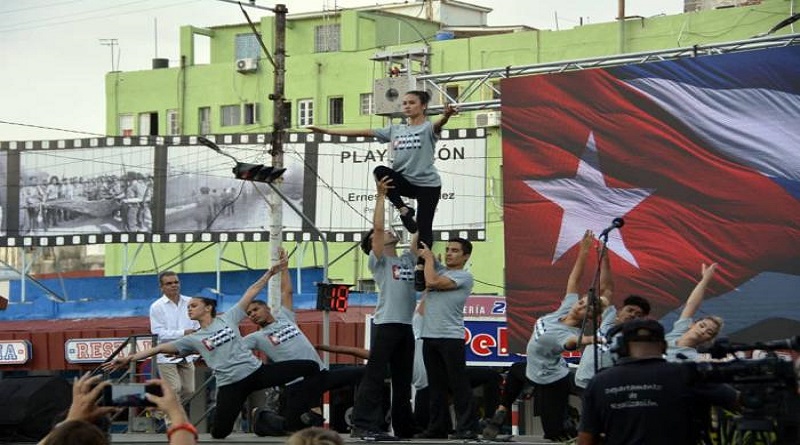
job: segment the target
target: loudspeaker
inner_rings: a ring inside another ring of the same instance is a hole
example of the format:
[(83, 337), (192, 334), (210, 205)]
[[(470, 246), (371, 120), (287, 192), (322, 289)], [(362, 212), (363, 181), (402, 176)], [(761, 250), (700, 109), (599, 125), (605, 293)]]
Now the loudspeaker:
[(0, 380), (0, 441), (37, 441), (43, 438), (51, 429), (57, 416), (66, 414), (71, 403), (72, 393), (71, 385), (64, 378), (51, 376), (38, 376), (34, 377), (6, 378)]

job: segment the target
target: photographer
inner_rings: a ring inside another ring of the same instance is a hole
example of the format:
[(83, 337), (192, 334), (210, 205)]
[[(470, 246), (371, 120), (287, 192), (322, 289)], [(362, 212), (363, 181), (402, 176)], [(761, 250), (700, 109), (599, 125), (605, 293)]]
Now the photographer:
[(655, 444), (681, 444), (696, 443), (700, 428), (695, 419), (705, 417), (707, 404), (733, 408), (736, 404), (737, 394), (730, 386), (696, 383), (692, 368), (679, 364), (666, 362), (663, 358), (666, 348), (663, 326), (653, 320), (635, 320), (614, 327), (609, 333), (612, 353), (616, 353), (619, 358), (615, 366), (598, 373), (590, 382), (584, 394), (583, 409), (578, 439), (578, 445), (590, 445), (602, 443), (607, 445), (640, 443)]
[[(98, 406), (97, 401), (103, 392), (104, 388), (112, 384), (108, 381), (101, 381), (102, 376), (98, 375), (92, 377), (88, 372), (73, 382), (73, 400), (65, 420), (56, 425), (47, 436), (40, 441), (38, 445), (63, 445), (77, 443), (88, 445), (106, 445), (110, 443), (107, 433), (101, 430), (96, 424), (111, 421), (106, 417), (117, 411), (118, 407)], [(173, 425), (167, 432), (169, 444), (174, 445), (193, 445), (197, 443), (197, 430), (190, 422), (171, 387), (160, 380), (149, 380), (147, 384), (156, 384), (160, 386), (163, 395), (146, 394), (145, 397), (168, 415), (173, 420)]]

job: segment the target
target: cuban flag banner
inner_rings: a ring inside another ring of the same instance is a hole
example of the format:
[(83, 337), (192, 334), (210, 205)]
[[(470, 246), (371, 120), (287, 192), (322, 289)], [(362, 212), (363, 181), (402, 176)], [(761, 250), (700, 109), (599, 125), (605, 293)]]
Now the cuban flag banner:
[[(502, 82), (504, 204), (508, 316), (512, 349), (522, 350), (537, 317), (555, 309), (564, 295), (567, 278), (576, 258), (581, 237), (587, 228), (598, 234), (616, 218), (624, 218), (624, 227), (610, 234), (608, 246), (615, 287), (614, 302), (618, 304), (629, 294), (641, 294), (653, 303), (653, 318), (667, 317), (683, 304), (700, 276), (702, 263), (720, 263), (701, 310), (726, 317), (726, 333), (774, 316), (800, 321), (800, 104), (800, 47), (785, 47), (670, 61), (507, 79)], [(586, 267), (582, 289), (588, 289), (595, 268), (596, 254), (591, 255)]]

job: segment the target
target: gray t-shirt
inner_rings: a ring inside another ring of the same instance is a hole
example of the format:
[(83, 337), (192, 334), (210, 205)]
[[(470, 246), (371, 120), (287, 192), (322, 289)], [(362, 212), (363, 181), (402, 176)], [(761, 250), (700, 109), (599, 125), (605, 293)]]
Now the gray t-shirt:
[[(614, 326), (617, 313), (615, 306), (610, 306), (604, 313), (602, 319), (601, 324), (598, 330), (598, 337), (601, 341), (597, 346), (598, 354), (600, 358), (598, 362), (598, 371), (610, 367), (614, 365), (610, 351), (610, 345), (605, 341), (608, 331)], [(584, 389), (594, 375), (595, 361), (595, 348), (594, 344), (589, 344), (583, 349), (579, 364), (576, 370), (575, 377), (575, 385)]]
[(312, 360), (318, 363), (320, 370), (327, 369), (316, 350), (309, 340), (296, 324), (294, 313), (286, 307), (282, 307), (275, 317), (275, 321), (259, 330), (248, 335), (244, 339), (246, 346), (251, 349), (256, 349), (264, 352), (271, 361), (278, 362), (293, 360)]
[(180, 354), (199, 353), (210, 368), (214, 370), (218, 386), (228, 385), (239, 381), (256, 371), (262, 364), (245, 345), (239, 331), (239, 322), (247, 315), (237, 304), (228, 311), (214, 319), (210, 325), (193, 333), (171, 342), (178, 350)]
[(425, 187), (436, 187), (441, 186), (441, 180), (438, 172), (434, 165), (435, 145), (439, 136), (434, 132), (433, 124), (427, 120), (419, 125), (392, 125), (385, 128), (373, 130), (375, 137), (382, 142), (391, 142), (393, 153), (392, 169), (401, 173), (413, 185)]
[(422, 338), (456, 338), (463, 339), (465, 335), (463, 315), (464, 305), (473, 288), (473, 277), (471, 273), (462, 269), (448, 269), (437, 262), (437, 273), (452, 280), (457, 287), (450, 290), (429, 290), (425, 302), (425, 316), (426, 322), (423, 323)]
[[(665, 335), (665, 339), (667, 343), (666, 360), (672, 362), (694, 361), (698, 358), (699, 354), (695, 348), (683, 346), (678, 346), (676, 343), (680, 338), (684, 334), (690, 329), (693, 323), (693, 318), (680, 318), (674, 322), (672, 331)], [(681, 354), (686, 357), (685, 359), (679, 358), (677, 354)]]
[(416, 302), (416, 293), (414, 289), (414, 276), (415, 256), (406, 250), (400, 257), (390, 257), (383, 254), (379, 259), (370, 251), (368, 266), (379, 289), (377, 304), (374, 314), (374, 324), (394, 323), (411, 324)]
[(527, 356), (526, 377), (535, 383), (542, 384), (552, 383), (566, 376), (569, 372), (566, 362), (562, 356), (565, 343), (569, 338), (579, 336), (580, 327), (569, 327), (558, 320), (568, 314), (573, 304), (578, 301), (579, 295), (575, 292), (566, 295), (561, 305), (557, 310), (538, 319), (534, 326), (532, 334), (527, 346)]

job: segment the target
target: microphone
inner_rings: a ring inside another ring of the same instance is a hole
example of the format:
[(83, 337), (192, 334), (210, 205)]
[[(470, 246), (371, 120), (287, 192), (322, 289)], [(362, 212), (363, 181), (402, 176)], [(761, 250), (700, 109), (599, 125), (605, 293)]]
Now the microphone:
[(615, 229), (621, 228), (624, 224), (624, 222), (623, 218), (614, 218), (612, 222), (612, 225), (603, 230), (599, 236), (599, 238), (607, 237), (610, 232)]

